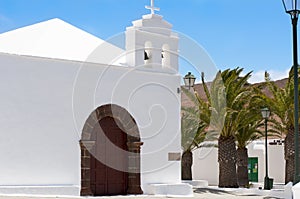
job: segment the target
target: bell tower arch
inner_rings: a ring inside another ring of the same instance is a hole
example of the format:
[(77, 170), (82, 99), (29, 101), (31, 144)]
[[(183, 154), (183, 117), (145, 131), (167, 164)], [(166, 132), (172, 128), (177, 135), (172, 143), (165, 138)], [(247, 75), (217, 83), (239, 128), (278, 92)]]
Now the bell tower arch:
[(151, 0), (151, 6), (146, 6), (146, 8), (151, 10), (151, 13), (142, 17), (142, 19), (131, 22), (134, 24), (126, 29), (126, 60), (127, 64), (131, 67), (143, 67), (157, 69), (162, 69), (171, 70), (177, 73), (178, 71), (178, 37), (176, 33), (172, 32), (172, 25), (164, 20), (162, 16), (155, 14), (155, 11), (160, 9), (153, 6), (155, 1)]

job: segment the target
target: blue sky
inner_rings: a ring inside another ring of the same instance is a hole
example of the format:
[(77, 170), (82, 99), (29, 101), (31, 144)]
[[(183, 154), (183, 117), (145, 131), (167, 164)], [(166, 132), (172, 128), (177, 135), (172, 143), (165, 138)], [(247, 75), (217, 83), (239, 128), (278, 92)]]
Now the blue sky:
[[(173, 24), (173, 29), (186, 35), (192, 38), (201, 45), (209, 54), (215, 63), (218, 69), (222, 70), (227, 68), (244, 67), (246, 72), (253, 70), (254, 81), (258, 81), (263, 79), (263, 71), (268, 70), (271, 74), (273, 79), (285, 77), (292, 64), (292, 44), (291, 23), (290, 18), (284, 11), (281, 0), (155, 0), (156, 6), (162, 8), (158, 14), (163, 15), (165, 20)], [(143, 7), (150, 4), (150, 0), (25, 0), (0, 0), (0, 33), (53, 18), (59, 18), (103, 39), (106, 39), (116, 34), (124, 31), (126, 27), (131, 25), (131, 21), (138, 19), (143, 15), (150, 12)]]

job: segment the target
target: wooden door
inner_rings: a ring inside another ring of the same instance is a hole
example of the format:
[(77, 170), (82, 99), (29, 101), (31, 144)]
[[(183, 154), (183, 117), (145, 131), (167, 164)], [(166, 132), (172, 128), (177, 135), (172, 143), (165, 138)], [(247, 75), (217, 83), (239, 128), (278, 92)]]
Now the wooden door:
[(126, 154), (121, 151), (127, 151), (127, 138), (126, 134), (120, 129), (113, 118), (109, 117), (105, 117), (94, 127), (92, 135), (93, 135), (96, 142), (93, 154), (91, 154), (91, 187), (92, 191), (95, 196), (110, 195), (125, 195), (127, 192), (127, 187), (128, 175), (126, 171), (128, 158)]

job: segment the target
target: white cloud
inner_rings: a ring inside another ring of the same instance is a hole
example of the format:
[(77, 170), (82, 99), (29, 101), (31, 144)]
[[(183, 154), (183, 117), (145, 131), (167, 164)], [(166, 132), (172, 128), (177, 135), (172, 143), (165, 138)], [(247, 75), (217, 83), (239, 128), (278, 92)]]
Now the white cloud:
[[(288, 77), (288, 74), (290, 69), (288, 69), (284, 71), (274, 70), (266, 71), (269, 73), (272, 80), (278, 80), (283, 79)], [(253, 72), (251, 78), (249, 80), (250, 84), (251, 83), (263, 82), (264, 80), (265, 71), (256, 71), (258, 72)]]

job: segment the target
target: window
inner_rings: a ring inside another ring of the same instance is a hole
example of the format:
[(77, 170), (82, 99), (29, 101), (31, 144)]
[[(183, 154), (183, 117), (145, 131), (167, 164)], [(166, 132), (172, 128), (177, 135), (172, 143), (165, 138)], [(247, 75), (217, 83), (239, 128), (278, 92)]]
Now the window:
[(165, 67), (170, 67), (170, 49), (168, 44), (164, 44), (162, 47), (161, 58), (162, 56), (162, 66)]

